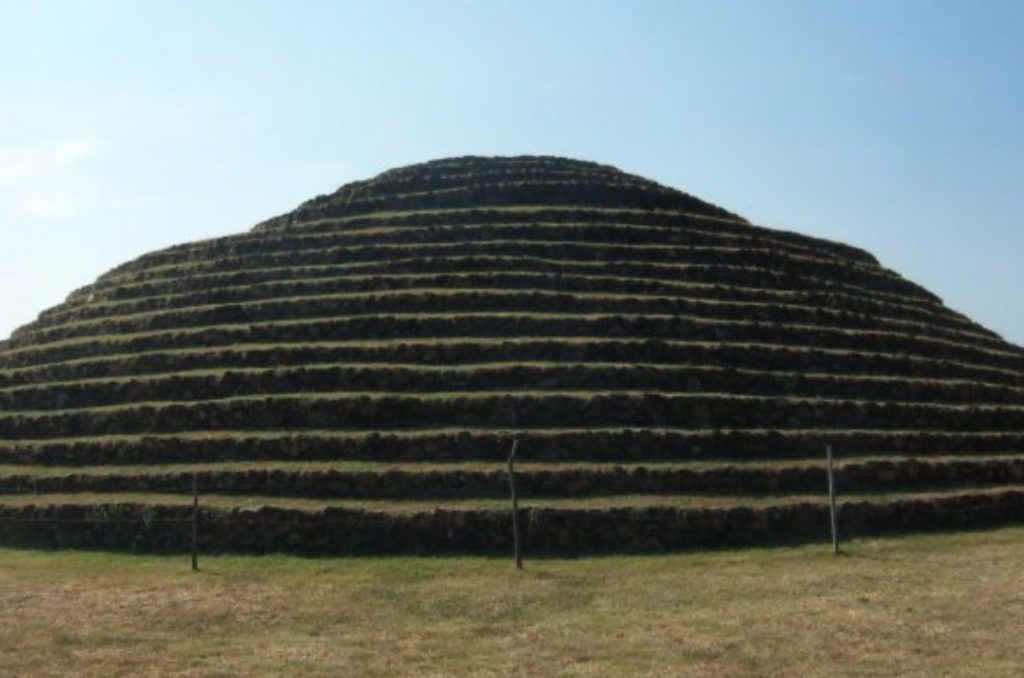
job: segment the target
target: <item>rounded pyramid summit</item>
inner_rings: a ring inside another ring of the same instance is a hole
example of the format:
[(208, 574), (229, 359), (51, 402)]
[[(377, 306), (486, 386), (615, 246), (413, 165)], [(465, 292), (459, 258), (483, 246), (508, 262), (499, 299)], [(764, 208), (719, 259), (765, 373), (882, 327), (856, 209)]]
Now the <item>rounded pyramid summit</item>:
[(837, 451), (845, 532), (963, 526), (1024, 519), (1024, 351), (945, 306), (938, 298), (851, 246), (756, 226), (713, 204), (608, 166), (555, 157), (455, 158), (402, 167), (316, 198), (243, 234), (167, 248), (117, 267), (0, 343), (0, 538), (4, 543), (182, 549), (193, 475), (202, 491), (205, 547), (245, 551), (290, 550), (325, 553), (504, 549), (510, 541), (504, 459), (513, 440), (519, 440), (518, 482), (528, 514), (526, 544), (536, 551), (644, 550), (819, 537), (828, 530), (824, 446)]
[(347, 184), (331, 195), (320, 196), (299, 206), (295, 211), (257, 226), (256, 231), (301, 227), (313, 221), (382, 211), (436, 210), (472, 207), (513, 207), (531, 205), (609, 207), (640, 209), (662, 209), (740, 219), (724, 210), (681, 192), (606, 165), (562, 158), (525, 156), (521, 157), (468, 157), (440, 160), (389, 170), (369, 180)]

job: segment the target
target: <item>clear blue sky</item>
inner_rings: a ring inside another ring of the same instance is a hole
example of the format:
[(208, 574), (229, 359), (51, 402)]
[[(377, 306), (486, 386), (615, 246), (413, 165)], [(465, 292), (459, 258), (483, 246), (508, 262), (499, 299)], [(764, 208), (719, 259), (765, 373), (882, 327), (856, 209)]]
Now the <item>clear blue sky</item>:
[(1019, 344), (1024, 341), (1024, 2), (855, 0), (847, 2), (467, 1), (268, 2), (203, 0), (61, 2), (0, 0), (0, 336), (128, 258), (174, 243), (239, 232), (312, 196), (393, 166), (458, 154), (558, 154), (609, 163), (709, 199), (758, 223), (849, 242), (874, 252), (884, 264), (936, 292), (952, 305)]

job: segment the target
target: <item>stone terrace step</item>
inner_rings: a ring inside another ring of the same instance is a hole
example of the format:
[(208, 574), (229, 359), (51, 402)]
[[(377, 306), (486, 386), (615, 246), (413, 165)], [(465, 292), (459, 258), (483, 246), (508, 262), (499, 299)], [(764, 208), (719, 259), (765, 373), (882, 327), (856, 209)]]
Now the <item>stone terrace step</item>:
[(781, 460), (819, 461), (827, 445), (833, 445), (839, 458), (856, 456), (925, 457), (1019, 454), (1024, 450), (1024, 431), (982, 432), (796, 430), (701, 430), (652, 428), (524, 429), (505, 428), (428, 429), (401, 431), (342, 431), (264, 432), (233, 430), (180, 434), (115, 435), (43, 440), (0, 440), (0, 464), (36, 465), (161, 464), (189, 462), (310, 460), (396, 462), (504, 461), (513, 439), (519, 439), (523, 463), (571, 461), (637, 463), (694, 461)]
[(289, 344), (330, 341), (433, 338), (439, 340), (460, 338), (620, 338), (711, 341), (789, 345), (795, 347), (917, 354), (931, 358), (1024, 372), (1024, 353), (1007, 346), (1005, 350), (992, 350), (945, 340), (874, 330), (740, 320), (718, 320), (670, 315), (464, 312), (457, 315), (438, 313), (419, 313), (333, 317), (162, 330), (134, 334), (74, 338), (41, 345), (10, 346), (0, 352), (0, 370), (108, 354), (249, 344)]
[[(209, 508), (244, 508), (253, 509), (266, 507), (313, 512), (328, 509), (359, 510), (374, 514), (433, 512), (438, 510), (509, 512), (509, 498), (366, 499), (328, 499), (263, 495), (232, 495), (202, 494), (202, 505)], [(753, 496), (743, 495), (629, 494), (589, 497), (523, 497), (522, 509), (601, 510), (659, 508), (721, 510), (802, 504), (828, 505), (827, 492), (819, 495), (802, 494)], [(191, 506), (191, 493), (153, 493), (131, 492), (0, 495), (0, 506), (122, 505), (133, 504), (156, 506)], [(986, 495), (993, 496), (1011, 492), (1024, 494), (1024, 484), (1010, 483), (985, 488), (967, 487), (952, 491), (848, 493), (843, 495), (843, 504), (865, 501), (880, 503), (951, 498), (959, 496)]]
[[(129, 492), (191, 494), (193, 478), (204, 495), (261, 495), (277, 497), (350, 499), (503, 498), (509, 493), (506, 468), (492, 463), (430, 464), (352, 464), (251, 463), (126, 467), (0, 467), (0, 495)], [(640, 465), (530, 464), (517, 468), (516, 486), (523, 499), (535, 497), (587, 497), (625, 495), (720, 495), (753, 496), (797, 494), (821, 495), (827, 491), (827, 477), (823, 461), (805, 463), (681, 464), (677, 463)], [(837, 483), (844, 493), (996, 486), (1024, 482), (1024, 458), (1012, 456), (988, 458), (893, 459), (846, 459), (836, 467)]]
[(272, 220), (290, 228), (301, 227), (301, 222), (379, 211), (409, 211), (459, 206), (487, 205), (494, 202), (494, 195), (502, 196), (500, 204), (517, 205), (584, 205), (588, 207), (634, 208), (674, 210), (737, 219), (736, 215), (674, 190), (662, 189), (653, 191), (646, 185), (629, 180), (611, 183), (604, 179), (583, 179), (578, 180), (518, 181), (486, 183), (442, 189), (359, 198), (344, 202), (331, 204), (327, 202), (302, 206), (285, 220)]
[(823, 374), (725, 368), (709, 365), (679, 366), (650, 365), (636, 362), (615, 364), (538, 362), (456, 367), (316, 364), (289, 367), (183, 372), (162, 376), (91, 380), (72, 383), (40, 383), (13, 389), (0, 389), (0, 412), (56, 410), (100, 407), (137, 402), (187, 402), (253, 395), (362, 392), (437, 393), (478, 390), (492, 392), (591, 390), (604, 392), (650, 390), (665, 394), (712, 391), (744, 395), (813, 397), (952, 404), (1024, 404), (1024, 388), (957, 380), (916, 380), (852, 374)]
[[(365, 261), (291, 266), (287, 265), (230, 271), (215, 271), (119, 283), (101, 287), (88, 287), (71, 295), (66, 303), (55, 307), (52, 312), (57, 313), (102, 301), (210, 291), (249, 286), (294, 283), (326, 278), (378, 278), (382, 285), (391, 276), (454, 275), (476, 274), (484, 276), (515, 273), (551, 274), (557, 276), (607, 276), (610, 272), (607, 264), (599, 261), (574, 261), (542, 256), (472, 254), (446, 257), (410, 256), (378, 261)], [(653, 283), (714, 285), (784, 292), (817, 292), (837, 295), (836, 303), (852, 298), (925, 313), (929, 317), (948, 319), (952, 323), (984, 334), (986, 330), (936, 301), (876, 290), (852, 283), (809, 275), (799, 270), (782, 270), (749, 264), (633, 262), (621, 261), (615, 263), (614, 273), (617, 277)]]
[(371, 393), (252, 396), (183, 403), (151, 402), (76, 410), (0, 413), (0, 430), (7, 439), (40, 439), (119, 434), (174, 433), (230, 429), (255, 430), (397, 430), (430, 427), (514, 427), (526, 429), (553, 427), (652, 427), (733, 429), (759, 425), (781, 429), (802, 429), (827, 423), (828, 429), (851, 430), (1015, 431), (1024, 429), (1024, 405), (951, 405), (743, 395), (716, 393), (661, 394), (643, 391), (626, 392), (521, 391), (513, 395), (502, 392), (458, 392), (439, 394), (387, 394)]
[(544, 292), (654, 296), (711, 301), (761, 303), (803, 306), (826, 306), (846, 311), (921, 323), (991, 340), (993, 334), (978, 330), (967, 321), (915, 307), (843, 292), (772, 289), (626, 277), (522, 271), (515, 272), (361, 275), (294, 280), (223, 287), (205, 287), (199, 291), (130, 298), (122, 301), (96, 301), (50, 312), (18, 332), (19, 336), (45, 329), (85, 321), (215, 305), (337, 295), (350, 295), (429, 289), (502, 291), (533, 290)]
[[(418, 229), (467, 225), (530, 223), (605, 223), (669, 228), (675, 230), (695, 230), (746, 237), (759, 237), (765, 240), (816, 251), (867, 264), (878, 264), (877, 259), (866, 251), (852, 246), (799, 233), (750, 225), (744, 221), (677, 211), (600, 208), (580, 206), (519, 206), (468, 207), (398, 212), (394, 211), (354, 216), (304, 221), (300, 229), (254, 230), (250, 237), (258, 239), (289, 234), (301, 235), (324, 234), (380, 228), (403, 228)], [(212, 242), (236, 242), (241, 236), (234, 235), (216, 239)], [(193, 244), (174, 246), (168, 250), (193, 249)]]
[(537, 243), (564, 243), (568, 242), (695, 247), (753, 248), (758, 251), (769, 249), (815, 260), (824, 260), (892, 275), (874, 263), (832, 251), (776, 240), (761, 234), (742, 234), (724, 233), (718, 228), (703, 229), (637, 225), (607, 222), (567, 223), (549, 222), (447, 225), (419, 228), (379, 225), (370, 228), (308, 234), (291, 234), (279, 236), (237, 236), (192, 244), (186, 248), (173, 248), (150, 254), (122, 267), (104, 282), (132, 273), (185, 266), (246, 255), (260, 255), (376, 245), (444, 244), (512, 240)]
[(813, 258), (828, 259), (857, 266), (878, 267), (877, 263), (831, 250), (774, 238), (764, 233), (738, 233), (723, 231), (715, 226), (682, 228), (607, 221), (565, 222), (531, 220), (516, 222), (442, 224), (415, 228), (384, 223), (361, 229), (349, 228), (333, 231), (231, 236), (163, 250), (146, 255), (120, 268), (119, 274), (178, 264), (187, 264), (245, 254), (299, 251), (332, 247), (381, 244), (446, 243), (508, 239), (537, 242), (615, 242), (646, 245), (750, 247), (761, 249), (768, 245), (779, 250)]
[(848, 373), (852, 375), (955, 383), (959, 381), (1024, 388), (1024, 374), (1009, 370), (903, 354), (859, 352), (765, 344), (616, 339), (525, 339), (411, 340), (267, 345), (241, 344), (236, 346), (118, 354), (0, 371), (0, 389), (61, 384), (69, 385), (79, 381), (108, 381), (200, 371), (221, 371), (274, 365), (281, 369), (298, 368), (309, 365), (364, 365), (367, 369), (426, 366), (468, 367), (478, 365), (508, 366), (540, 361), (585, 364), (634, 362), (644, 367), (727, 365), (738, 371), (800, 372), (807, 375)]
[[(292, 552), (312, 554), (405, 553), (508, 553), (511, 546), (511, 521), (507, 508), (439, 509), (434, 501), (416, 509), (409, 501), (402, 504), (408, 510), (391, 512), (308, 503), (292, 508), (272, 508), (259, 501), (239, 508), (239, 497), (229, 497), (227, 506), (203, 508), (201, 515), (201, 546), (204, 552)], [(742, 506), (671, 506), (611, 501), (603, 507), (581, 508), (579, 503), (556, 507), (531, 506), (524, 511), (523, 535), (528, 557), (590, 553), (662, 551), (717, 546), (827, 539), (828, 514), (826, 505), (801, 498), (794, 502), (750, 502)], [(0, 504), (0, 543), (12, 546), (121, 549), (136, 551), (184, 552), (190, 548), (190, 508), (180, 503), (188, 498), (171, 496), (166, 503), (123, 503), (127, 496), (104, 495), (95, 502), (65, 503), (72, 495), (57, 496), (54, 503)], [(844, 502), (841, 506), (840, 529), (848, 536), (886, 531), (964, 528), (1024, 520), (1024, 492), (1012, 488), (942, 494), (894, 495), (892, 499)]]
[(82, 337), (135, 333), (248, 322), (388, 314), (423, 313), (444, 309), (454, 315), (497, 311), (545, 314), (620, 314), (674, 315), (721, 321), (753, 320), (836, 328), (900, 332), (982, 348), (1004, 351), (1006, 344), (1002, 340), (932, 323), (925, 323), (898, 317), (795, 303), (774, 303), (718, 300), (695, 297), (599, 293), (573, 293), (531, 289), (514, 290), (422, 288), (369, 293), (363, 292), (275, 299), (175, 309), (70, 322), (63, 325), (22, 331), (8, 343), (9, 347), (40, 345)]
[(385, 261), (412, 257), (505, 256), (555, 258), (567, 263), (605, 261), (657, 264), (674, 264), (756, 266), (773, 270), (792, 271), (806, 276), (821, 277), (862, 286), (874, 290), (927, 300), (917, 286), (882, 268), (792, 254), (771, 249), (753, 249), (745, 247), (645, 245), (634, 245), (611, 242), (542, 241), (535, 242), (512, 239), (493, 239), (488, 241), (444, 243), (416, 243), (405, 245), (372, 245), (328, 247), (282, 253), (257, 253), (184, 264), (174, 264), (120, 273), (97, 282), (96, 289), (163, 278), (200, 275), (216, 272), (290, 266), (333, 265), (345, 263)]

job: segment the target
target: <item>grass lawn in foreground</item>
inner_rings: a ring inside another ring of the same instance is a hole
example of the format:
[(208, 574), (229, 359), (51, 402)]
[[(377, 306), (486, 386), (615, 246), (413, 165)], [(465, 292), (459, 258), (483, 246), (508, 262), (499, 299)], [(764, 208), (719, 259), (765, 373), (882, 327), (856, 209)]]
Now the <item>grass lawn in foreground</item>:
[(470, 557), (313, 559), (290, 557), (203, 557), (199, 574), (190, 573), (187, 556), (137, 556), (95, 553), (0, 550), (0, 675), (372, 675), (712, 675), (919, 675), (1019, 676), (1024, 672), (1024, 527), (978, 532), (864, 540), (847, 543), (845, 556), (833, 558), (827, 545), (650, 556), (528, 561), (521, 573), (508, 560)]

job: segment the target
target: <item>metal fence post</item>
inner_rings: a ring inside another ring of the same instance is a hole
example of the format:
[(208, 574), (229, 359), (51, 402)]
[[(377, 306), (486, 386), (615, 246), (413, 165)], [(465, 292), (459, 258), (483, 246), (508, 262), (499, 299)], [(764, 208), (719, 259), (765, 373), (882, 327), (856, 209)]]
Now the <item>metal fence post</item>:
[(196, 572), (199, 570), (198, 563), (198, 491), (197, 472), (193, 471), (192, 478), (192, 492), (193, 496), (191, 526), (191, 538), (192, 546), (191, 565), (192, 571)]
[(514, 440), (512, 445), (511, 452), (508, 458), (508, 477), (509, 481), (512, 505), (512, 522), (513, 538), (515, 561), (517, 569), (522, 569), (522, 560), (518, 514), (518, 501), (515, 480), (515, 472), (514, 467), (518, 442), (518, 440)]
[(833, 555), (838, 556), (840, 552), (839, 545), (839, 539), (837, 519), (836, 494), (836, 488), (835, 484), (832, 447), (830, 444), (826, 446), (828, 485), (830, 508), (831, 531), (832, 537)]

